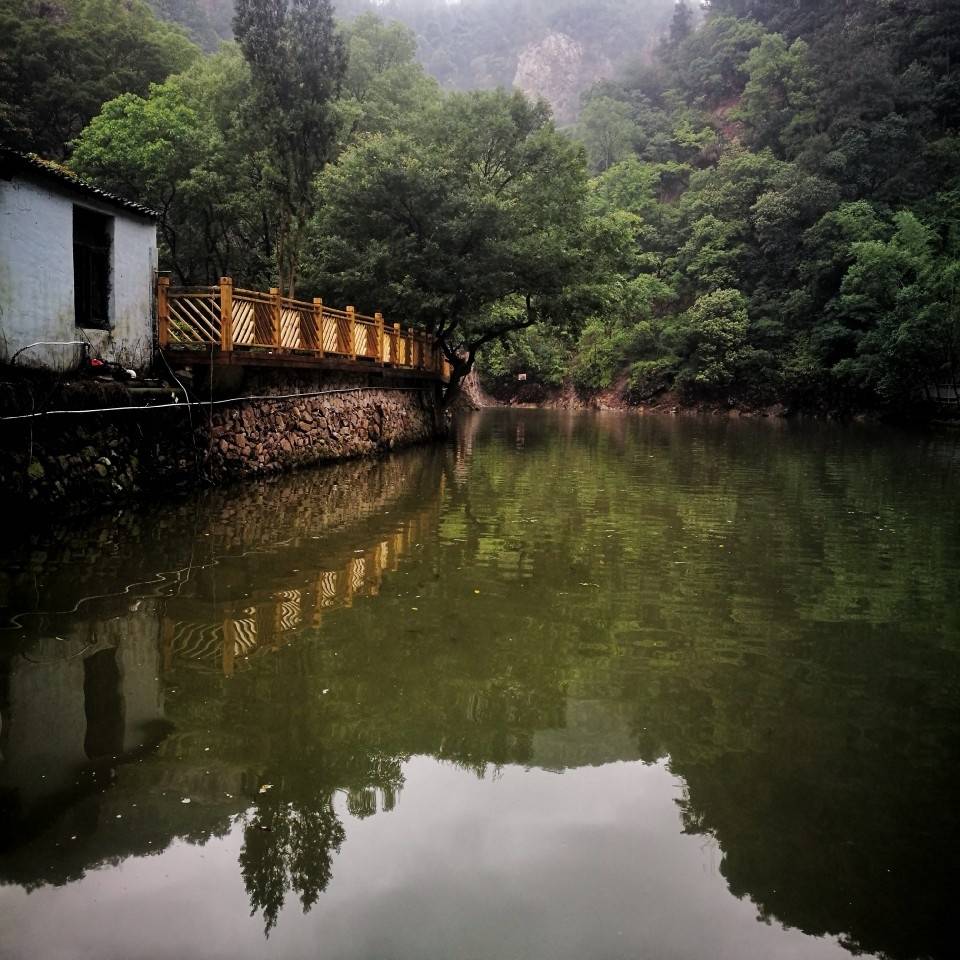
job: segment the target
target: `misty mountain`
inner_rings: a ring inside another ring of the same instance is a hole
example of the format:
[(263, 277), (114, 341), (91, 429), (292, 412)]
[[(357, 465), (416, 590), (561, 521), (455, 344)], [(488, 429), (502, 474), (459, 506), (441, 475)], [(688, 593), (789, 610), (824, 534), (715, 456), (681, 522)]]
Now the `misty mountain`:
[[(668, 28), (675, 0), (464, 0), (454, 3), (438, 0), (345, 0), (337, 5), (338, 16), (346, 21), (371, 11), (386, 20), (397, 20), (413, 30), (418, 40), (418, 56), (425, 69), (446, 88), (464, 90), (515, 86), (534, 96), (543, 96), (553, 105), (559, 122), (573, 122), (579, 110), (580, 95), (598, 80), (609, 79), (624, 63), (649, 61), (657, 44)], [(181, 24), (204, 49), (211, 50), (231, 35), (232, 0), (149, 0), (160, 17)]]

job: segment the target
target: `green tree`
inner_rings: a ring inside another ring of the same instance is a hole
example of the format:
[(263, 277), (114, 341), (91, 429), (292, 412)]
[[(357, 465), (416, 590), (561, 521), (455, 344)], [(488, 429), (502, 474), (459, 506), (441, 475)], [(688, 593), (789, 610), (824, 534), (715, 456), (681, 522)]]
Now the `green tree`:
[(715, 167), (697, 172), (690, 177), (690, 187), (680, 200), (680, 220), (674, 241), (676, 253), (668, 259), (678, 291), (688, 305), (701, 294), (717, 288), (740, 287), (757, 278), (764, 268), (763, 259), (757, 255), (751, 216), (757, 200), (786, 174), (788, 165), (779, 161), (768, 151), (757, 154), (736, 147), (725, 152)]
[(835, 373), (857, 388), (875, 390), (886, 402), (907, 403), (924, 395), (931, 384), (947, 382), (957, 386), (960, 360), (960, 249), (945, 247), (933, 231), (911, 213), (903, 211), (894, 216), (894, 232), (888, 241), (866, 240), (853, 244), (853, 258), (832, 308), (839, 322), (852, 331), (856, 341), (857, 356), (838, 362)]
[(693, 31), (693, 12), (685, 0), (677, 0), (670, 25), (669, 38), (671, 44), (676, 45), (686, 39)]
[(142, 0), (66, 0), (60, 5), (43, 4), (34, 0), (0, 0), (0, 112), (0, 139), (13, 146), (58, 159), (66, 157), (68, 146), (105, 102), (127, 92), (145, 96), (150, 85), (188, 66), (200, 53), (179, 28), (159, 21)]
[(238, 276), (250, 284), (267, 284), (272, 275), (277, 212), (270, 192), (265, 189), (257, 141), (249, 139), (257, 134), (244, 123), (242, 106), (250, 97), (250, 70), (236, 48), (231, 46), (153, 87), (146, 99), (130, 94), (109, 102), (79, 137), (70, 163), (78, 172), (106, 188), (141, 199), (160, 213), (161, 264), (171, 269), (182, 283), (212, 283), (221, 275)]
[(549, 326), (536, 324), (528, 328), (516, 331), (493, 343), (478, 356), (477, 367), (484, 385), (492, 388), (505, 387), (509, 389), (516, 374), (525, 374), (530, 382), (556, 387), (561, 385), (568, 372), (569, 348), (555, 329)]
[(595, 172), (602, 172), (629, 155), (638, 130), (631, 117), (631, 111), (627, 104), (605, 96), (596, 96), (589, 99), (581, 112), (578, 128), (578, 134), (585, 144), (591, 167)]
[(683, 387), (691, 387), (715, 395), (727, 394), (745, 386), (757, 387), (756, 368), (766, 359), (749, 341), (749, 320), (746, 297), (737, 289), (717, 289), (703, 296), (678, 320), (677, 333), (680, 340), (680, 352), (685, 357), (679, 380)]
[(572, 380), (580, 389), (605, 389), (613, 385), (628, 362), (649, 360), (663, 354), (661, 313), (674, 299), (674, 290), (657, 275), (659, 263), (639, 251), (636, 238), (643, 229), (641, 217), (622, 210), (591, 218), (585, 229), (588, 260), (594, 269), (594, 275), (580, 292), (584, 311), (588, 318), (581, 332), (571, 359), (570, 372)]
[(438, 108), (440, 100), (438, 83), (426, 74), (416, 58), (418, 40), (411, 30), (398, 22), (386, 23), (374, 14), (365, 14), (346, 25), (343, 31), (348, 57), (341, 96), (336, 105), (342, 140), (347, 143), (363, 135), (373, 133), (390, 133), (414, 128), (425, 113)]
[(815, 83), (809, 57), (809, 46), (801, 39), (788, 45), (781, 35), (768, 35), (749, 54), (743, 68), (748, 78), (736, 116), (746, 124), (752, 146), (756, 148), (771, 148), (780, 156), (796, 156), (815, 128), (816, 120), (814, 106)]
[(229, 16), (224, 23), (222, 16), (216, 24), (216, 3), (210, 3), (209, 8), (199, 0), (148, 0), (151, 9), (163, 20), (178, 24), (185, 29), (192, 40), (208, 52), (215, 51), (222, 40), (230, 39)]
[(637, 254), (650, 270), (659, 271), (664, 255), (672, 250), (678, 210), (677, 205), (663, 202), (687, 185), (692, 169), (687, 165), (674, 162), (664, 163), (645, 163), (635, 158), (629, 158), (612, 167), (591, 181), (592, 210), (598, 215), (605, 216), (618, 211), (631, 214), (636, 218), (634, 236), (637, 246)]
[(726, 16), (711, 16), (703, 27), (692, 34), (680, 46), (675, 55), (676, 78), (681, 89), (696, 102), (712, 105), (739, 95), (745, 84), (744, 65), (751, 50), (761, 42), (766, 32), (754, 20), (741, 20)]
[(581, 151), (555, 131), (545, 105), (531, 103), (520, 94), (500, 92), (450, 96), (432, 121), (419, 135), (374, 136), (354, 146), (324, 172), (310, 255), (316, 266), (311, 278), (316, 286), (358, 303), (375, 303), (398, 321), (425, 326), (438, 340), (454, 371), (445, 400), (452, 401), (481, 348), (513, 331), (538, 323), (559, 323), (569, 315), (569, 291), (585, 269), (578, 249), (583, 223), (586, 179)]
[(234, 25), (238, 44), (250, 66), (252, 90), (246, 122), (259, 131), (263, 144), (261, 151), (265, 188), (271, 196), (278, 214), (275, 247), (276, 274), (279, 286), (293, 295), (304, 230), (315, 209), (314, 177), (335, 154), (336, 122), (332, 104), (339, 95), (346, 67), (345, 45), (336, 30), (330, 0), (239, 0)]

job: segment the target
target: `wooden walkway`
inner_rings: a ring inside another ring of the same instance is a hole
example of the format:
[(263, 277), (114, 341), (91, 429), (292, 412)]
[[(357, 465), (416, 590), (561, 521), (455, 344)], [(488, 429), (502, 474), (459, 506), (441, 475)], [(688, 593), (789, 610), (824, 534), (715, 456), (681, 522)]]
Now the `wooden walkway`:
[(224, 276), (218, 285), (203, 287), (172, 287), (168, 277), (159, 277), (157, 284), (158, 339), (161, 349), (174, 351), (187, 362), (268, 366), (320, 367), (368, 372), (374, 369), (388, 369), (424, 378), (449, 380), (450, 368), (434, 338), (423, 331), (395, 323), (388, 326), (379, 312), (369, 316), (357, 313), (352, 305), (342, 310), (325, 305), (319, 297), (310, 302), (283, 297), (277, 287), (265, 292), (234, 288), (232, 279)]

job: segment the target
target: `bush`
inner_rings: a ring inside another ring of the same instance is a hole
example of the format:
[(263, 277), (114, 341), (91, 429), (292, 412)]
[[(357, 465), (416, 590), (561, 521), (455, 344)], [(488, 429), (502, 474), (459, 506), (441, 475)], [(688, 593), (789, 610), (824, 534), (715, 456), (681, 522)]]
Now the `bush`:
[(626, 327), (594, 317), (586, 325), (580, 337), (576, 353), (571, 364), (571, 376), (575, 385), (581, 390), (606, 389), (611, 385), (617, 373), (631, 356), (636, 356), (639, 339), (644, 335), (635, 327)]
[(640, 360), (633, 363), (629, 369), (629, 387), (631, 399), (636, 402), (647, 400), (670, 388), (673, 384), (679, 368), (679, 361), (677, 357), (670, 356), (649, 360)]
[(513, 334), (502, 342), (493, 343), (479, 354), (477, 362), (478, 373), (484, 386), (488, 389), (513, 381), (517, 374), (526, 373), (529, 381), (549, 386), (560, 386), (565, 376), (569, 352), (557, 335), (548, 328), (537, 325)]

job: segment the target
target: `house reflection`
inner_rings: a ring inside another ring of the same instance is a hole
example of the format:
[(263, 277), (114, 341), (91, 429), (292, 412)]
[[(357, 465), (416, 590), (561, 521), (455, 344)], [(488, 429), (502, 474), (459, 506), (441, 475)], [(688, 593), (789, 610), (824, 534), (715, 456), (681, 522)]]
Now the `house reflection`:
[(52, 637), (34, 643), (19, 656), (7, 661), (3, 675), (2, 722), (2, 762), (0, 768), (0, 850), (17, 845), (34, 830), (41, 828), (51, 811), (95, 788), (110, 778), (117, 764), (137, 757), (155, 746), (169, 729), (164, 713), (162, 686), (159, 681), (159, 625), (156, 617), (143, 616), (85, 624), (78, 632), (84, 636)]

